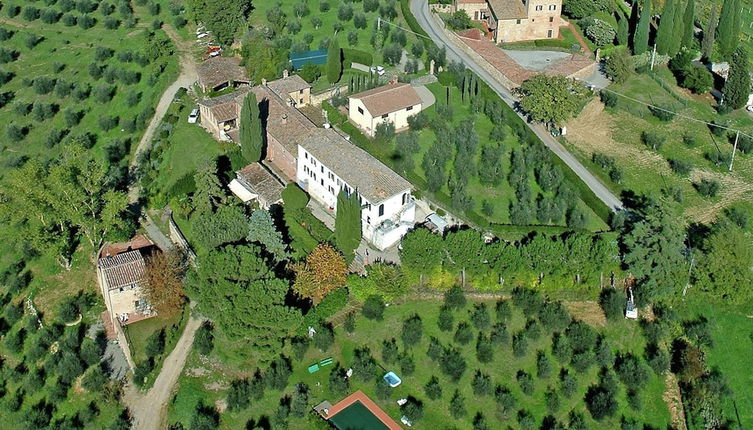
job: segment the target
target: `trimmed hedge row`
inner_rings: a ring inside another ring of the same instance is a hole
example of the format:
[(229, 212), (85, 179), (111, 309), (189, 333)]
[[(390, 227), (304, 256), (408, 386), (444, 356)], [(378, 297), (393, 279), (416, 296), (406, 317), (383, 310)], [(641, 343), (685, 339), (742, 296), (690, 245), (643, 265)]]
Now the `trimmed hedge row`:
[(309, 326), (315, 327), (320, 325), (325, 320), (344, 308), (348, 301), (348, 293), (346, 288), (342, 287), (330, 293), (317, 305), (309, 310), (304, 317), (304, 322), (302, 327), (307, 332)]
[(349, 67), (352, 62), (363, 64), (369, 66), (373, 65), (373, 55), (368, 52), (356, 49), (350, 48), (343, 48), (342, 51), (343, 52), (344, 64)]

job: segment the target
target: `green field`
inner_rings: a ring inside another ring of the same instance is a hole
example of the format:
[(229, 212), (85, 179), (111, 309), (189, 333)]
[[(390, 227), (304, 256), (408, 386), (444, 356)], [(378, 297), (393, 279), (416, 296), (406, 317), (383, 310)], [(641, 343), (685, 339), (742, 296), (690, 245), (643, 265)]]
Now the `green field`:
[[(715, 136), (705, 124), (678, 116), (668, 122), (660, 121), (645, 106), (619, 96), (617, 107), (602, 110), (598, 101), (593, 101), (580, 116), (568, 124), (569, 134), (564, 141), (568, 148), (610, 187), (616, 192), (627, 190), (659, 197), (663, 192), (667, 195), (677, 189), (683, 198), (677, 204), (688, 221), (710, 223), (726, 208), (738, 207), (753, 214), (753, 156), (737, 150), (733, 172), (728, 172), (728, 161), (732, 152), (733, 134)], [(710, 96), (696, 96), (677, 86), (674, 77), (667, 68), (657, 68), (657, 78), (668, 85), (664, 87), (648, 74), (636, 74), (623, 84), (613, 84), (610, 89), (642, 102), (665, 107), (687, 116), (721, 124), (753, 134), (753, 121), (746, 111), (740, 110), (725, 116), (719, 116), (712, 106)], [(612, 157), (624, 174), (620, 184), (610, 180), (607, 171), (594, 164), (591, 159), (596, 152)], [(694, 186), (703, 179), (717, 180), (722, 187), (716, 197), (703, 197)], [(642, 132), (652, 132), (665, 137), (666, 141), (657, 152), (641, 142)], [(692, 169), (689, 174), (676, 173), (670, 168), (669, 159), (688, 163)], [(722, 161), (717, 165), (708, 158), (717, 154)], [(685, 137), (693, 138), (694, 145), (687, 145)]]

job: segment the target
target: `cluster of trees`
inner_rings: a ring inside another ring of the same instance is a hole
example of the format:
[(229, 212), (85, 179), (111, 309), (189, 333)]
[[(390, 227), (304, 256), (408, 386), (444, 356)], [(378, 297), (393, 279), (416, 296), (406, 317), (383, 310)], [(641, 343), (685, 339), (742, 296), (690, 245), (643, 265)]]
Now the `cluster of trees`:
[(187, 4), (191, 17), (197, 22), (201, 22), (207, 29), (211, 31), (219, 43), (229, 46), (234, 40), (235, 35), (242, 25), (246, 24), (248, 16), (252, 9), (252, 4), (251, 0), (226, 0), (218, 1), (196, 0), (191, 0)]
[[(80, 292), (64, 300), (56, 313), (44, 317), (44, 323), (41, 314), (26, 313), (24, 302), (17, 302), (12, 298), (21, 291), (14, 291), (9, 294), (5, 290), (0, 298), (0, 335), (3, 339), (3, 356), (0, 362), (0, 396), (4, 417), (23, 424), (27, 428), (61, 428), (82, 429), (86, 426), (130, 425), (127, 413), (116, 418), (114, 423), (101, 422), (100, 415), (117, 414), (119, 389), (116, 382), (110, 380), (107, 369), (101, 361), (105, 341), (103, 332), (90, 334), (89, 311), (95, 303), (95, 296)], [(69, 328), (63, 325), (75, 319), (80, 314), (85, 315), (82, 322)], [(72, 386), (80, 379), (80, 385), (75, 391)], [(81, 402), (82, 398), (97, 399)]]
[(571, 233), (558, 236), (534, 235), (514, 244), (498, 241), (486, 244), (480, 234), (473, 230), (463, 230), (449, 233), (444, 237), (433, 234), (424, 229), (418, 229), (405, 236), (402, 242), (401, 259), (403, 271), (413, 283), (420, 283), (439, 288), (453, 285), (460, 277), (480, 289), (497, 288), (502, 285), (542, 285), (546, 287), (581, 286), (594, 286), (619, 273), (619, 253), (614, 239), (611, 235)]

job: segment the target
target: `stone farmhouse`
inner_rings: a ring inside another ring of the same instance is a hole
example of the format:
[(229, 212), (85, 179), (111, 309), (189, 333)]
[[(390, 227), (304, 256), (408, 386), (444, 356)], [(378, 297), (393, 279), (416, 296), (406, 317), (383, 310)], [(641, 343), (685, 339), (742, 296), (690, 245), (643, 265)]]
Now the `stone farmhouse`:
[(495, 43), (512, 42), (551, 38), (558, 38), (561, 21), (560, 15), (562, 7), (562, 0), (454, 0), (453, 10), (464, 10), (472, 20), (484, 22), (486, 26), (493, 36)]
[(397, 243), (415, 223), (415, 203), (411, 194), (412, 188), (411, 184), (365, 151), (355, 146), (333, 129), (317, 129), (298, 144), (298, 160), (297, 183), (316, 200), (331, 210), (337, 212), (337, 196), (342, 189), (346, 194), (356, 193), (362, 208), (362, 232), (365, 239), (379, 249), (383, 250)]
[(296, 75), (269, 82), (263, 81), (261, 85), (248, 88), (241, 88), (233, 93), (199, 101), (201, 123), (216, 139), (239, 142), (239, 118), (244, 99), (249, 91), (253, 91), (257, 98), (263, 123), (266, 130), (266, 149), (265, 158), (286, 180), (295, 181), (296, 168), (297, 142), (317, 127), (296, 108), (305, 106), (311, 103), (310, 85)]
[(408, 127), (407, 118), (418, 113), (422, 110), (422, 100), (416, 91), (410, 84), (393, 81), (389, 84), (349, 96), (348, 116), (351, 121), (369, 136), (374, 136), (377, 126), (384, 122), (391, 122), (397, 131), (403, 130)]
[(142, 296), (141, 288), (143, 284), (146, 268), (144, 257), (153, 252), (159, 252), (153, 242), (142, 234), (125, 243), (109, 243), (104, 245), (100, 251), (96, 270), (100, 288), (105, 302), (110, 320), (125, 325), (156, 316), (156, 312)]
[(261, 208), (268, 210), (272, 205), (280, 203), (283, 187), (279, 180), (260, 163), (253, 163), (236, 172), (236, 178), (231, 181), (228, 186), (233, 193), (245, 203), (253, 200), (257, 202)]
[(245, 68), (240, 65), (238, 58), (217, 56), (206, 60), (197, 66), (198, 83), (203, 92), (218, 91), (228, 87), (236, 87), (249, 85), (250, 81), (246, 72)]

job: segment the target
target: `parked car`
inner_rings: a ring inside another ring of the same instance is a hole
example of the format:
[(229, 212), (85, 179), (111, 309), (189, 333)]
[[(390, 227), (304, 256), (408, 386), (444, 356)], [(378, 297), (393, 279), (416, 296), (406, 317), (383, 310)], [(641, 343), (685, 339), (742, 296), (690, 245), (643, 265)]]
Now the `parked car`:
[(194, 108), (190, 113), (188, 117), (188, 123), (196, 123), (199, 117), (199, 109)]
[(384, 67), (382, 66), (372, 66), (370, 69), (371, 72), (374, 73), (378, 74), (380, 76), (384, 75), (386, 73)]

